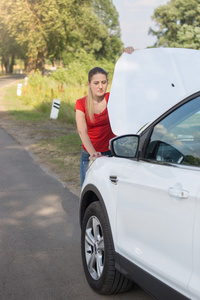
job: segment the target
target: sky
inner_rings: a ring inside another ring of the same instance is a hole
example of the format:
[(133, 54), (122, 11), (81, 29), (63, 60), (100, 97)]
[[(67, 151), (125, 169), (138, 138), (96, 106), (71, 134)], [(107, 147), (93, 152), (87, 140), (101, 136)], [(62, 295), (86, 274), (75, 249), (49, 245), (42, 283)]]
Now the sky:
[(166, 4), (170, 0), (113, 0), (113, 4), (114, 4), (119, 14), (119, 19), (121, 30), (121, 38), (123, 43), (125, 47), (132, 46), (136, 49), (142, 49), (153, 45), (157, 38), (151, 35), (148, 35), (148, 31), (150, 27), (155, 27), (154, 23), (151, 19), (152, 14), (153, 16), (154, 11), (158, 6)]

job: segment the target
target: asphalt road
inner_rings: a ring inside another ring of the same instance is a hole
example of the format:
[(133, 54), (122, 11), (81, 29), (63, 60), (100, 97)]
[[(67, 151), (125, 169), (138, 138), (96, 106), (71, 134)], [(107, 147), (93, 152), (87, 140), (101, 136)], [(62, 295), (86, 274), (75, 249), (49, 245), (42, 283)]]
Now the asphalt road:
[(14, 75), (9, 75), (1, 77), (0, 75), (0, 88), (5, 87), (7, 85), (11, 84), (17, 80), (22, 79), (27, 75), (24, 74), (12, 74)]
[(126, 299), (147, 300), (153, 299), (136, 285), (129, 293), (107, 297), (98, 295), (91, 290), (85, 279), (82, 267), (80, 253), (80, 231), (78, 219), (78, 198), (66, 188), (55, 178), (49, 175), (39, 166), (25, 149), (12, 137), (0, 128), (0, 300), (6, 300), (10, 299), (17, 300), (64, 300), (85, 299), (89, 300), (96, 299)]

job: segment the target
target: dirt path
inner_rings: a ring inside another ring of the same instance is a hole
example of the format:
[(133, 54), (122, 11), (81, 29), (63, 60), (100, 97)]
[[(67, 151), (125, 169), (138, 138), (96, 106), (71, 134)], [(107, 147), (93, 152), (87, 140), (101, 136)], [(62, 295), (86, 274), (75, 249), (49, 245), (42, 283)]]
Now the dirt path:
[[(63, 130), (74, 130), (71, 128), (65, 128), (61, 128), (59, 124), (53, 123), (51, 119), (41, 123), (35, 122), (25, 122), (16, 120), (11, 116), (10, 116), (6, 110), (3, 102), (3, 98), (5, 94), (5, 89), (0, 87), (0, 127), (4, 129), (5, 131), (16, 139), (31, 155), (34, 159), (47, 173), (61, 181), (65, 187), (69, 188), (72, 192), (78, 196), (80, 195), (80, 191), (79, 172), (76, 167), (73, 171), (78, 174), (73, 178), (78, 178), (76, 183), (76, 179), (72, 182), (69, 182), (65, 179), (67, 170), (61, 170), (58, 166), (58, 168), (53, 167), (48, 156), (51, 151), (51, 149), (48, 150), (43, 148), (39, 145), (38, 141), (45, 138), (45, 134), (48, 135), (48, 139), (52, 135), (54, 137), (63, 134)], [(9, 84), (5, 85), (8, 86)]]

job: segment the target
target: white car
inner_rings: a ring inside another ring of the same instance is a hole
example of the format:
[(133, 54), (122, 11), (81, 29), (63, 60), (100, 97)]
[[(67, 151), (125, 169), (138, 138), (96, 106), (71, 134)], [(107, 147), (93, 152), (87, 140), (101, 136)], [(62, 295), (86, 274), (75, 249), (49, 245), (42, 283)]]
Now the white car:
[(122, 292), (128, 290), (134, 281), (157, 299), (165, 300), (180, 299), (200, 300), (200, 54), (199, 50), (164, 48), (137, 50), (130, 54), (124, 53), (116, 64), (108, 107), (111, 126), (116, 137), (109, 142), (113, 157), (100, 157), (89, 167), (81, 193), (80, 212), (82, 259), (85, 273), (89, 285), (97, 292), (103, 294), (110, 294)]

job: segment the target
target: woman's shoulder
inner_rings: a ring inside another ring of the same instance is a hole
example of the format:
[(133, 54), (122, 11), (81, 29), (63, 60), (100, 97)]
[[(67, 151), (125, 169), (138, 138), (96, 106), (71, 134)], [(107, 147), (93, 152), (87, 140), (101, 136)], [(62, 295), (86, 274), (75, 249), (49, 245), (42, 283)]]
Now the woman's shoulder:
[(87, 96), (85, 96), (81, 98), (76, 101), (77, 102), (81, 103), (85, 103), (86, 99)]
[(83, 110), (85, 107), (86, 96), (77, 100), (75, 105), (75, 109), (78, 109)]

